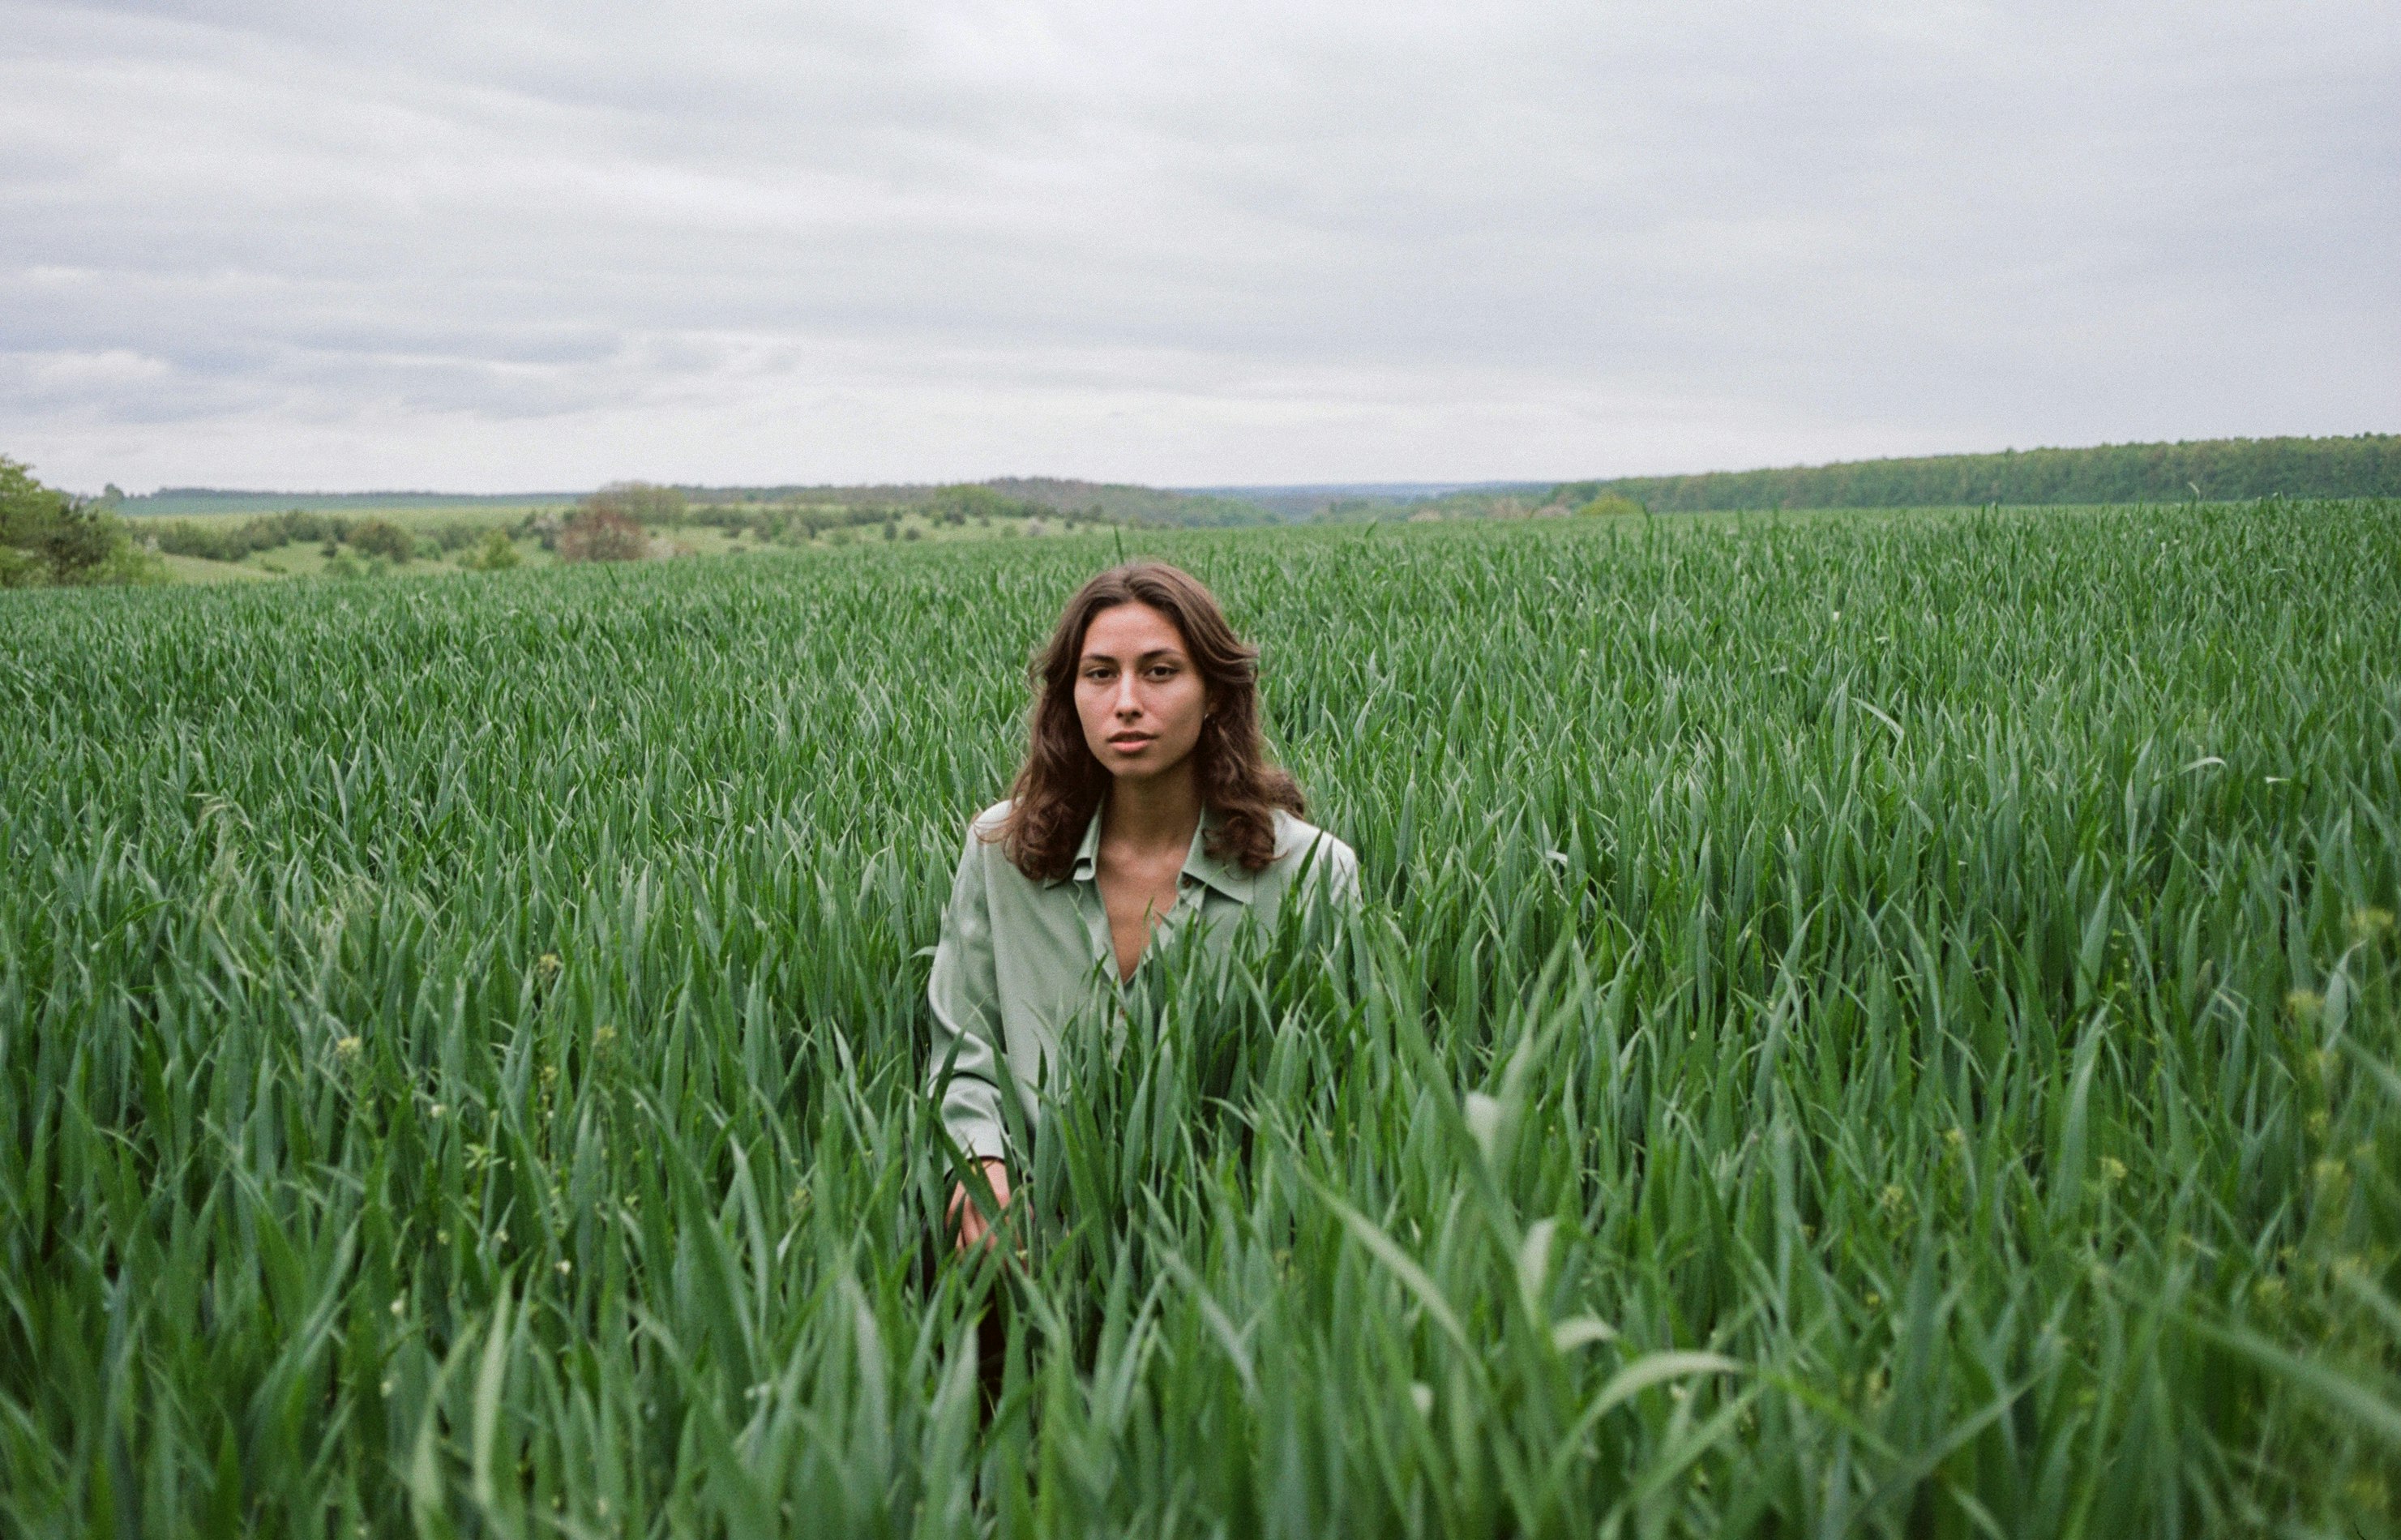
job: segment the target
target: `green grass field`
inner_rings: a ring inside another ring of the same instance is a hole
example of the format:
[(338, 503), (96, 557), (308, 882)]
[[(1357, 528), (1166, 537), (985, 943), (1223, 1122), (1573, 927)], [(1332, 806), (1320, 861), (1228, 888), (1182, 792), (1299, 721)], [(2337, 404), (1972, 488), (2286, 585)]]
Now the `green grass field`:
[[(1124, 1050), (1081, 1041), (1026, 1189), (1022, 1265), (922, 1268), (946, 1181), (920, 1091), (926, 960), (966, 818), (1001, 792), (1021, 744), (1024, 659), (1109, 539), (915, 545), (431, 579), (0, 596), (0, 1528), (11, 1533), (1590, 1535), (2389, 1533), (2401, 1508), (2401, 508), (2382, 502), (1882, 518), (1475, 525), (1132, 537), (1202, 574), (1264, 649), (1272, 739), (1365, 868), (1364, 914), (1277, 935), (1230, 976), (1156, 969), (1131, 995)], [(1007, 1387), (985, 1424), (967, 1341), (988, 1299), (1012, 1335)]]

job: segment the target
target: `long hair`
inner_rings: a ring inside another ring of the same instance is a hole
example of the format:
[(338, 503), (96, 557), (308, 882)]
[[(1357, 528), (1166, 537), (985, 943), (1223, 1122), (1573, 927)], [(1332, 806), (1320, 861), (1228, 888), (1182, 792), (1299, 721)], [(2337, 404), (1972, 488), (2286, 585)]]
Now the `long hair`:
[(1239, 639), (1209, 589), (1176, 566), (1140, 560), (1106, 570), (1087, 582), (1066, 604), (1050, 641), (1029, 669), (1035, 693), (1028, 753), (1011, 789), (1012, 808), (993, 834), (1013, 864), (1036, 880), (1057, 880), (1070, 874), (1077, 848), (1112, 777), (1086, 743), (1074, 695), (1087, 628), (1100, 612), (1126, 602), (1148, 605), (1173, 622), (1204, 684), (1208, 708), (1193, 752), (1203, 807), (1219, 816), (1205, 846), (1212, 857), (1256, 872), (1274, 858), (1276, 809), (1302, 815), (1305, 802), (1294, 778), (1267, 757), (1258, 722), (1255, 650)]

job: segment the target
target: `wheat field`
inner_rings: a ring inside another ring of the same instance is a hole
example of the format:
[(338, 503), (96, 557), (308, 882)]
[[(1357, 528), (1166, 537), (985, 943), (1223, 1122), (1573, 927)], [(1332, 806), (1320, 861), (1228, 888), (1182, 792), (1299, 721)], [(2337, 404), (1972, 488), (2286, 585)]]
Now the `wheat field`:
[[(1157, 534), (1126, 543), (1199, 572), (1264, 650), (1270, 738), (1364, 867), (1364, 909), (1267, 936), (1229, 972), (1152, 967), (1129, 997), (1125, 1044), (1082, 1043), (1034, 1158), (1018, 1261), (926, 1265), (947, 1178), (922, 1090), (926, 962), (966, 819), (1002, 792), (1022, 745), (1025, 661), (1077, 582), (1118, 555), (1101, 537), (383, 582), (0, 597), (0, 1529), (15, 1534), (1980, 1535), (2388, 1533), (2401, 1517), (2401, 506), (2275, 503), (2125, 510)], [(1007, 1377), (986, 1412), (970, 1341), (984, 1311), (1007, 1326)]]

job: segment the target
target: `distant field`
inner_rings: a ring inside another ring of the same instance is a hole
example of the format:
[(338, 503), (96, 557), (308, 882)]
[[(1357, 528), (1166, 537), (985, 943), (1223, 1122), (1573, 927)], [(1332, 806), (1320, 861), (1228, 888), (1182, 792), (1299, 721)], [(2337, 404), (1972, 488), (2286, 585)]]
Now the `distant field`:
[[(926, 961), (968, 816), (1000, 795), (1022, 743), (1024, 661), (1073, 584), (1117, 554), (1107, 533), (369, 583), (0, 594), (0, 1529), (10, 1533), (1924, 1536), (2390, 1533), (2401, 1490), (2401, 504), (2346, 502), (1943, 516), (1723, 516), (1126, 536), (1201, 573), (1263, 649), (1268, 726), (1323, 821), (1363, 857), (1364, 914), (1269, 940), (1228, 975), (1153, 958), (1115, 1015), (1077, 1025), (1023, 1192), (1022, 1263), (924, 1269), (946, 1185), (923, 1086)], [(988, 1304), (1012, 1343), (1002, 1397), (982, 1419), (968, 1342)]]

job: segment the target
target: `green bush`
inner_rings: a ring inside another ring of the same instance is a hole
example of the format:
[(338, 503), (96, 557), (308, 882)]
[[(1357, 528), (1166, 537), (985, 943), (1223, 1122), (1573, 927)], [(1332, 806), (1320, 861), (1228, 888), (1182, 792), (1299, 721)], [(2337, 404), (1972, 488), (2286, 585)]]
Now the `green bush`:
[(521, 564), (523, 558), (505, 530), (491, 528), (485, 532), (480, 542), (470, 551), (460, 558), (460, 565), (473, 571), (495, 571), (514, 568)]
[(167, 554), (200, 559), (228, 562), (238, 561), (249, 552), (239, 543), (234, 530), (184, 520), (153, 524), (147, 527), (147, 533), (161, 550)]
[(351, 529), (348, 536), (348, 543), (360, 553), (372, 557), (381, 557), (396, 564), (407, 562), (417, 552), (417, 541), (408, 532), (391, 521), (372, 518)]
[(322, 542), (328, 557), (350, 529), (351, 521), (342, 516), (295, 509), (280, 514), (257, 516), (235, 525), (219, 522), (201, 523), (186, 520), (144, 525), (145, 533), (167, 554), (236, 563), (250, 556), (296, 543)]
[(1577, 507), (1575, 513), (1577, 516), (1593, 516), (1614, 517), (1643, 516), (1646, 511), (1642, 504), (1629, 498), (1616, 494), (1606, 494), (1592, 499)]

